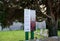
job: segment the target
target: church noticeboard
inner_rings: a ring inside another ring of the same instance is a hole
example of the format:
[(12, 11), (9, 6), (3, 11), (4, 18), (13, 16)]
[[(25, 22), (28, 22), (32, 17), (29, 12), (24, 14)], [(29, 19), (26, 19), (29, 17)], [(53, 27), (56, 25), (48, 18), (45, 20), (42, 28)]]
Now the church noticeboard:
[(35, 26), (36, 22), (35, 24), (36, 20), (36, 11), (35, 10), (25, 9), (24, 10), (24, 31), (27, 32), (32, 31), (30, 30), (35, 30), (36, 24)]

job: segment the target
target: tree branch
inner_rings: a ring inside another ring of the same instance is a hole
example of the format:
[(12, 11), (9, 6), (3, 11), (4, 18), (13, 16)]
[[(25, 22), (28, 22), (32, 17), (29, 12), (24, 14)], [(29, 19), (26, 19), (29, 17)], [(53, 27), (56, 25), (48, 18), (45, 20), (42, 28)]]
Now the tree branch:
[[(36, 4), (40, 11), (41, 11), (40, 8), (40, 4), (38, 4), (38, 0), (34, 1), (36, 2)], [(50, 18), (52, 17), (46, 14), (41, 13), (44, 15), (49, 18)]]

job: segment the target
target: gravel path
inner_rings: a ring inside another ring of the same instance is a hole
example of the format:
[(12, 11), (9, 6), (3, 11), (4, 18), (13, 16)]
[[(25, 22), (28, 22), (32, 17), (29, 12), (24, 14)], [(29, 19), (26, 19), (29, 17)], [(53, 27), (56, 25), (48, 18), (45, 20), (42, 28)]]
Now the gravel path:
[(33, 40), (29, 40), (32, 41), (60, 41), (60, 37), (48, 37), (50, 38), (39, 39)]

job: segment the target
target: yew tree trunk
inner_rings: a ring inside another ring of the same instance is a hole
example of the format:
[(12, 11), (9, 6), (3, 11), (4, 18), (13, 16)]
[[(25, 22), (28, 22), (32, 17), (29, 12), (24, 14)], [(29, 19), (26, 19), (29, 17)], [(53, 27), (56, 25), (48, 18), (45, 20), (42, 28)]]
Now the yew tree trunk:
[(47, 4), (47, 14), (51, 16), (50, 19), (48, 16), (47, 20), (47, 24), (48, 26), (47, 27), (49, 31), (49, 33), (48, 31), (49, 37), (56, 36), (58, 36), (58, 32), (57, 34), (58, 28), (58, 17), (57, 19), (58, 11), (58, 6), (57, 8), (58, 4), (52, 0), (46, 0), (48, 1)]
[[(48, 23), (49, 37), (51, 37), (51, 36), (58, 36), (58, 33), (57, 33), (57, 27), (58, 27), (58, 24), (56, 20), (51, 21), (52, 19), (47, 20), (50, 22)], [(54, 21), (54, 22), (53, 21)], [(53, 22), (53, 23), (52, 23)]]
[(49, 31), (49, 33), (48, 31), (49, 37), (54, 36), (58, 36), (58, 32), (57, 34), (58, 28), (58, 24), (57, 13), (55, 14), (51, 11), (53, 10), (50, 11), (51, 17), (52, 18), (47, 18), (47, 24), (48, 26), (47, 27)]

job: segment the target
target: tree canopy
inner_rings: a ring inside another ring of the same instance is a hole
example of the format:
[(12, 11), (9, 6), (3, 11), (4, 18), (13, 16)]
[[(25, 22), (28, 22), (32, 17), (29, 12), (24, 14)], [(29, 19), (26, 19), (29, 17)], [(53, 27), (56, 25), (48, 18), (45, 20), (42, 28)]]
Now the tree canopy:
[[(48, 10), (53, 11), (53, 13), (56, 13), (51, 15), (53, 15), (56, 16), (56, 19), (57, 19), (57, 17), (60, 15), (59, 13), (60, 13), (59, 11), (60, 11), (60, 5), (59, 4), (60, 4), (60, 0), (0, 0), (0, 21), (4, 26), (11, 25), (13, 21), (17, 20), (21, 22), (24, 22), (24, 10), (25, 8), (32, 9), (36, 10), (36, 12), (37, 14), (36, 15), (37, 15), (37, 17), (40, 17), (41, 16), (41, 17), (49, 17), (51, 14), (48, 13), (49, 12)], [(44, 8), (47, 7), (47, 10), (45, 11), (47, 14), (44, 14), (44, 12), (42, 14), (40, 5), (45, 5), (45, 7)], [(37, 19), (37, 21), (40, 19)], [(48, 15), (50, 15), (48, 16)]]

